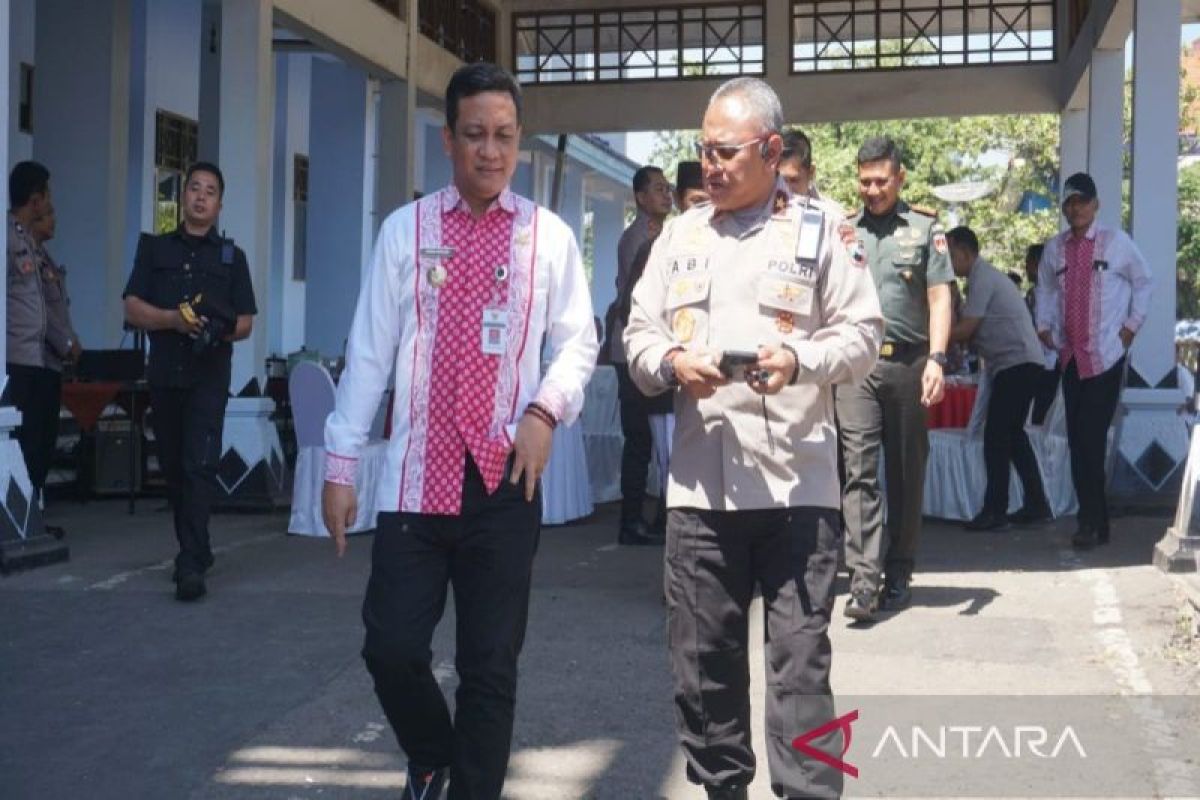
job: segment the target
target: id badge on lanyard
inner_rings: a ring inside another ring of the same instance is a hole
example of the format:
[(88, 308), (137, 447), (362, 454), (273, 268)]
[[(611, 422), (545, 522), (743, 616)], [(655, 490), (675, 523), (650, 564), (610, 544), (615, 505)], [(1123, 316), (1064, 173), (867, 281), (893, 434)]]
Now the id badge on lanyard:
[(509, 332), (509, 324), (507, 311), (501, 308), (490, 307), (483, 309), (481, 332), (481, 351), (486, 355), (503, 355), (506, 349)]

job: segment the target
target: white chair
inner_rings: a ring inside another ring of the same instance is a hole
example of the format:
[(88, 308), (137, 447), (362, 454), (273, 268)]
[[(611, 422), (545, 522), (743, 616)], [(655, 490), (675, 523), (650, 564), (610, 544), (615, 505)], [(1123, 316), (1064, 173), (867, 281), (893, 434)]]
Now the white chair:
[[(324, 481), (325, 462), (324, 433), (325, 421), (335, 406), (335, 390), (333, 381), (325, 367), (316, 362), (303, 362), (296, 365), (289, 377), (289, 390), (298, 449), (295, 469), (291, 512), (289, 522), (289, 533), (312, 536), (329, 536), (321, 516), (321, 493)], [(382, 466), (386, 443), (378, 442), (367, 445), (360, 457), (356, 485), (358, 500), (358, 516), (348, 532), (360, 532), (375, 528), (376, 515), (374, 495), (378, 471)]]

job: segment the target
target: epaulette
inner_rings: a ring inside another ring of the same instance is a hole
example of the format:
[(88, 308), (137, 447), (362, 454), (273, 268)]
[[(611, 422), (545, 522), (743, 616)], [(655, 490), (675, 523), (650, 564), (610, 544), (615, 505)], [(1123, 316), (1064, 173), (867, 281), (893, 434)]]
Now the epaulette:
[(934, 209), (930, 207), (910, 204), (909, 209), (917, 213), (936, 219), (939, 213)]

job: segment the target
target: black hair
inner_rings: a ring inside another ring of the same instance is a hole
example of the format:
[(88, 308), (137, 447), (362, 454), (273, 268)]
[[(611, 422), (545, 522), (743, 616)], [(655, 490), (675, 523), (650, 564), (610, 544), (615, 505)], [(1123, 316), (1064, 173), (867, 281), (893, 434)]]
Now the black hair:
[(1044, 243), (1037, 243), (1029, 245), (1026, 251), (1025, 258), (1026, 263), (1033, 261), (1035, 264), (1041, 261), (1044, 250)]
[(693, 160), (678, 162), (676, 173), (676, 191), (681, 194), (689, 189), (703, 189), (703, 176), (701, 162)]
[(206, 172), (215, 176), (217, 180), (219, 188), (219, 195), (222, 199), (225, 189), (225, 184), (222, 172), (220, 170), (218, 166), (210, 162), (198, 161), (193, 163), (188, 167), (185, 175), (184, 184), (185, 188), (189, 183), (196, 172)]
[(783, 144), (781, 160), (796, 158), (803, 167), (807, 169), (812, 167), (812, 153), (811, 142), (805, 133), (796, 127), (782, 134)]
[(632, 188), (635, 193), (645, 191), (654, 175), (663, 175), (663, 170), (657, 166), (647, 165), (639, 168), (634, 174), (632, 181)]
[(497, 65), (489, 62), (478, 62), (461, 67), (454, 72), (447, 86), (445, 97), (445, 111), (447, 127), (454, 133), (458, 117), (459, 101), (486, 92), (507, 92), (511, 97), (516, 109), (518, 124), (521, 119), (522, 104), (520, 87), (509, 72)]
[(38, 162), (32, 161), (23, 161), (16, 164), (12, 169), (9, 176), (9, 209), (17, 209), (26, 205), (33, 195), (48, 192), (50, 173), (45, 166)]
[(950, 244), (960, 247), (964, 247), (970, 252), (974, 254), (979, 254), (979, 244), (977, 236), (969, 227), (963, 226), (959, 226), (952, 229), (946, 233), (946, 237)]
[(860, 147), (857, 154), (857, 164), (861, 165), (878, 161), (887, 160), (892, 163), (894, 170), (898, 172), (902, 165), (902, 156), (900, 148), (892, 138), (885, 136), (877, 136), (867, 139)]

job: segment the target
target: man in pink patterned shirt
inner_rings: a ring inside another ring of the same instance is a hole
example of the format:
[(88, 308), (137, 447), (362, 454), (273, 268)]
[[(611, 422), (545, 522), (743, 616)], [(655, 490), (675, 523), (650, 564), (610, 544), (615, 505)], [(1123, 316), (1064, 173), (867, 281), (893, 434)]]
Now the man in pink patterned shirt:
[(1118, 404), (1129, 347), (1147, 315), (1152, 285), (1151, 274), (1138, 248), (1127, 234), (1096, 221), (1099, 205), (1095, 183), (1087, 173), (1075, 173), (1064, 182), (1062, 209), (1069, 228), (1046, 242), (1039, 268), (1036, 303), (1037, 329), (1044, 344), (1059, 351), (1059, 366), (1063, 373), (1063, 393), (1073, 482), (1079, 504), (1077, 529), (1071, 544), (1081, 550), (1108, 542), (1110, 533), (1106, 494), (1107, 432)]
[[(538, 542), (541, 511), (538, 480), (548, 460), (554, 426), (577, 418), (598, 350), (587, 281), (573, 233), (556, 215), (509, 191), (521, 137), (519, 88), (509, 73), (491, 64), (479, 63), (458, 69), (447, 86), (443, 143), (453, 169), (453, 185), (397, 210), (383, 223), (353, 321), (335, 410), (326, 423), (326, 479), (323, 492), (323, 516), (341, 554), (346, 547), (345, 531), (358, 515), (354, 484), (358, 460), (390, 373), (395, 372), (393, 427), (377, 487), (378, 522), (363, 613), (366, 635), (363, 654), (382, 707), (410, 763), (405, 799), (437, 800), (448, 777), (450, 800), (498, 800), (511, 746), (518, 657), (525, 633), (533, 556)], [(450, 587), (455, 595), (458, 687), (453, 721), (431, 669), (431, 641)]]

